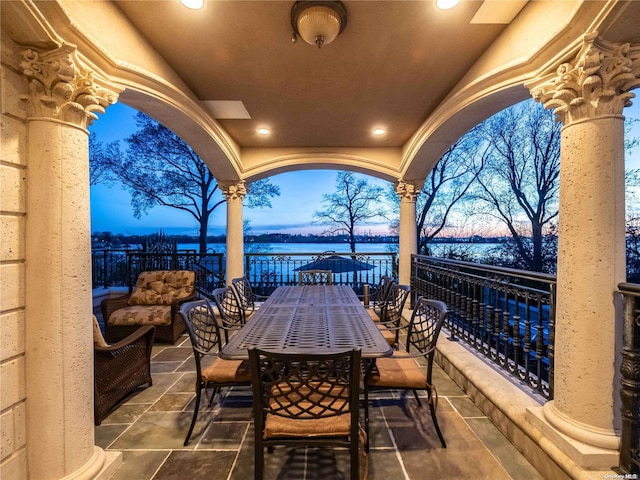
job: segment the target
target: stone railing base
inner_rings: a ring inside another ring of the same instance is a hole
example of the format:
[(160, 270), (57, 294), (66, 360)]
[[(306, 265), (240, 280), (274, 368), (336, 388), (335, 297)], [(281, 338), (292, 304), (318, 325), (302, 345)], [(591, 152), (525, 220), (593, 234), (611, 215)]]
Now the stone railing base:
[[(436, 357), (436, 361), (524, 456), (539, 473), (545, 478), (557, 480), (573, 479), (582, 480), (602, 480), (607, 475), (616, 475), (611, 467), (617, 465), (617, 459), (610, 456), (602, 457), (602, 450), (590, 452), (596, 455), (588, 459), (590, 453), (585, 451), (581, 462), (586, 465), (608, 465), (604, 469), (584, 468), (564, 451), (561, 444), (557, 444), (551, 436), (534, 420), (530, 422), (528, 416), (541, 409), (546, 400), (531, 391), (526, 385), (518, 385), (516, 381), (508, 377), (498, 369), (466, 348), (462, 342), (451, 342), (444, 333), (439, 339)], [(574, 449), (578, 442), (571, 442)]]

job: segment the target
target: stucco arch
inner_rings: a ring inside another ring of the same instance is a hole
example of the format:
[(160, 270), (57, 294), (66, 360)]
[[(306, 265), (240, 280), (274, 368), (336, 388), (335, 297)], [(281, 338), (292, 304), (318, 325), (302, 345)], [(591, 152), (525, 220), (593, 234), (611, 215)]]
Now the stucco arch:
[(396, 149), (345, 151), (336, 150), (320, 151), (313, 149), (301, 149), (303, 150), (283, 152), (243, 151), (243, 164), (251, 166), (243, 172), (245, 180), (250, 182), (281, 173), (296, 171), (316, 169), (348, 170), (368, 175), (392, 182), (398, 181), (398, 173), (397, 168), (393, 168), (393, 164), (399, 164), (400, 150)]
[(553, 73), (559, 64), (575, 56), (581, 47), (585, 32), (596, 31), (606, 32), (604, 11), (609, 12), (620, 6), (611, 1), (604, 9), (601, 2), (534, 2), (511, 23), (505, 33), (468, 72), (455, 89), (450, 93), (404, 146), (400, 169), (400, 177), (409, 180), (424, 179), (449, 146), (474, 126), (500, 110), (531, 97), (526, 84), (537, 78)]

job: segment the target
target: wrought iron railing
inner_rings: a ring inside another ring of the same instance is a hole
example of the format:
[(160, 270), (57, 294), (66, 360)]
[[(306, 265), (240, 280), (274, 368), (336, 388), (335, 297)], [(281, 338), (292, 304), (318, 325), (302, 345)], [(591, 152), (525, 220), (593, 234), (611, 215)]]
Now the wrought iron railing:
[(414, 255), (412, 259), (412, 291), (414, 296), (422, 295), (444, 301), (450, 310), (446, 326), (451, 340), (460, 339), (513, 376), (526, 383), (547, 399), (553, 398), (553, 370), (556, 278), (551, 275), (426, 256)]
[(624, 300), (623, 342), (622, 357), (620, 371), (622, 376), (620, 394), (622, 405), (622, 422), (620, 448), (620, 464), (616, 470), (621, 474), (629, 474), (629, 478), (637, 478), (637, 474), (640, 474), (640, 285), (636, 284), (622, 283), (619, 288)]
[(190, 269), (197, 271), (198, 287), (210, 291), (214, 288), (224, 285), (223, 253), (212, 253), (200, 254), (192, 250), (181, 250), (171, 253), (150, 253), (138, 250), (106, 250), (92, 252), (92, 271), (94, 288), (102, 287), (125, 286), (131, 290), (140, 272), (147, 270)]
[[(261, 253), (245, 254), (245, 274), (251, 283), (253, 289), (260, 295), (270, 295), (278, 286), (298, 284), (298, 271), (315, 266), (320, 269), (332, 270), (332, 278), (333, 284), (343, 284), (352, 286), (358, 295), (364, 295), (367, 286), (378, 285), (382, 276), (396, 276), (397, 270), (397, 254), (390, 252), (357, 253), (353, 254), (347, 253), (324, 252), (322, 253), (287, 253), (283, 254)], [(332, 268), (330, 256), (340, 256), (346, 260), (338, 260), (336, 264), (337, 268)]]

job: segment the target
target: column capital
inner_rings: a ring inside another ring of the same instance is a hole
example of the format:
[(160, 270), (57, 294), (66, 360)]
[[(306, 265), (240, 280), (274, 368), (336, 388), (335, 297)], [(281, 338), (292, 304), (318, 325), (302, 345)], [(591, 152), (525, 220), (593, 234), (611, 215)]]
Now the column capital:
[(420, 193), (422, 187), (421, 182), (411, 182), (401, 179), (396, 183), (395, 190), (396, 194), (400, 197), (401, 200), (415, 202), (419, 193)]
[(535, 80), (526, 84), (535, 100), (543, 103), (545, 108), (553, 108), (558, 120), (567, 125), (581, 120), (608, 115), (621, 115), (624, 107), (632, 105), (630, 99), (636, 97), (630, 90), (640, 85), (640, 45), (627, 43), (621, 44), (609, 42), (598, 36), (598, 31), (585, 34), (582, 48), (573, 60), (560, 65), (554, 73)]
[(246, 195), (248, 191), (245, 185), (245, 181), (242, 180), (238, 182), (227, 182), (219, 181), (218, 184), (223, 194), (227, 200), (234, 200), (238, 199), (242, 200)]
[(21, 52), (22, 57), (21, 66), (23, 73), (29, 80), (29, 94), (21, 97), (27, 104), (29, 117), (37, 117), (53, 119), (73, 124), (86, 129), (97, 117), (96, 113), (104, 113), (106, 107), (117, 101), (121, 89), (103, 79), (94, 71), (84, 65), (80, 60), (75, 46), (64, 43), (61, 47), (46, 51), (29, 48)]

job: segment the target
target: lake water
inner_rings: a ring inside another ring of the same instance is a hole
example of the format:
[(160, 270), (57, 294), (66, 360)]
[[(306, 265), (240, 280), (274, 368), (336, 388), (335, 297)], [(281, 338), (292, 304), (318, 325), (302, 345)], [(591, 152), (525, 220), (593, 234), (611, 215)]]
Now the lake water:
[[(329, 251), (334, 251), (337, 253), (347, 253), (351, 251), (348, 243), (245, 243), (245, 253), (271, 253), (275, 254), (292, 253), (321, 253)], [(432, 254), (435, 256), (440, 256), (446, 251), (452, 250), (457, 251), (468, 251), (475, 255), (480, 256), (498, 245), (493, 243), (441, 243), (432, 246)], [(356, 243), (356, 253), (378, 253), (397, 252), (398, 247), (398, 243)], [(208, 245), (208, 249), (217, 253), (225, 253), (227, 246), (223, 243), (213, 243)], [(179, 244), (178, 249), (187, 249), (198, 250), (198, 244)]]
[[(245, 253), (250, 253), (254, 251), (261, 253), (272, 253), (276, 254), (285, 253), (320, 253), (328, 251), (334, 251), (338, 253), (350, 252), (349, 244), (345, 243), (245, 243)], [(356, 252), (361, 253), (383, 253), (393, 251), (389, 249), (397, 248), (397, 244), (383, 243), (356, 243)], [(226, 250), (226, 245), (221, 243), (208, 244), (208, 249), (215, 251), (217, 253), (224, 253)], [(189, 249), (198, 250), (198, 244), (179, 244), (178, 249)]]

